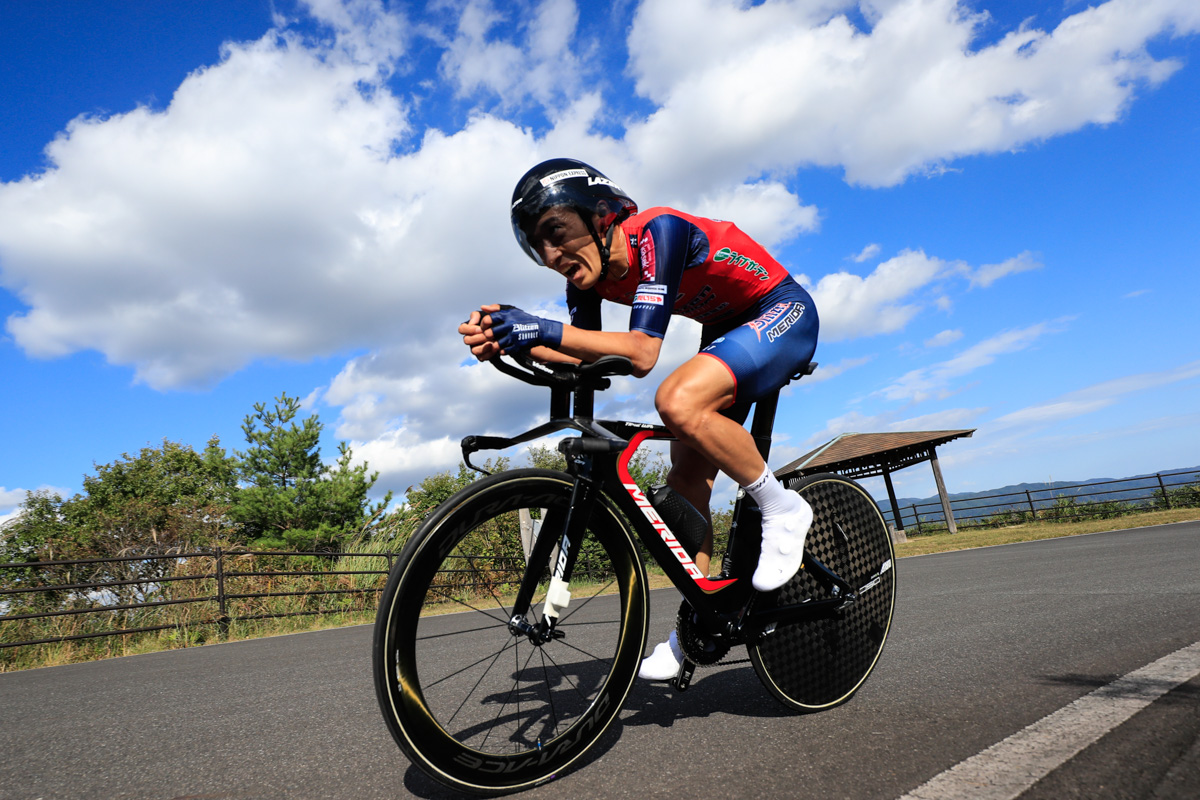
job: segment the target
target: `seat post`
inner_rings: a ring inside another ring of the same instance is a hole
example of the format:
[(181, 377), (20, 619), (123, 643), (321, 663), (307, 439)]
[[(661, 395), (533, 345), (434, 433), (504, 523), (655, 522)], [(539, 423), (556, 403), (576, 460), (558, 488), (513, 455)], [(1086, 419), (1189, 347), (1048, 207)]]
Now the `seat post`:
[(779, 390), (762, 397), (756, 401), (750, 429), (758, 450), (764, 461), (769, 461), (773, 428), (779, 397)]
[[(756, 401), (750, 431), (755, 440), (758, 450), (764, 461), (769, 461), (772, 434), (778, 403), (779, 395), (782, 387)], [(794, 381), (811, 374), (816, 370), (818, 363), (809, 361), (801, 371), (791, 377), (788, 382)]]

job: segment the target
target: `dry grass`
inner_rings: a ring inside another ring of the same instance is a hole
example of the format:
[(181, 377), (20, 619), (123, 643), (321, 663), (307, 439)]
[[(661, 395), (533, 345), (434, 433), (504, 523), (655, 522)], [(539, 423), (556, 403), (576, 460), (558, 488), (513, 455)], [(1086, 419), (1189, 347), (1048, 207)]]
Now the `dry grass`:
[(896, 546), (897, 557), (903, 557), (1070, 536), (1107, 531), (1128, 529), (1200, 519), (1200, 509), (1187, 508), (1140, 513), (1111, 519), (1074, 522), (1035, 522), (1000, 528), (967, 530), (954, 534), (944, 533), (927, 536), (918, 536)]

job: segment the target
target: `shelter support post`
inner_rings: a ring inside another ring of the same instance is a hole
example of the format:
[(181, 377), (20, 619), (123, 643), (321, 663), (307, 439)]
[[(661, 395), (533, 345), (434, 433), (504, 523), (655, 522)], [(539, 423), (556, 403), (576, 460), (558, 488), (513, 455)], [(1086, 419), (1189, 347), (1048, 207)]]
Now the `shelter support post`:
[(936, 452), (935, 448), (930, 448), (930, 460), (938, 492), (949, 533), (953, 534), (957, 534), (957, 527), (953, 515)]
[(904, 527), (896, 496), (890, 476), (890, 473), (885, 464), (882, 468), (882, 473), (889, 499), (894, 521), (894, 525), (897, 536), (902, 535), (904, 531)]

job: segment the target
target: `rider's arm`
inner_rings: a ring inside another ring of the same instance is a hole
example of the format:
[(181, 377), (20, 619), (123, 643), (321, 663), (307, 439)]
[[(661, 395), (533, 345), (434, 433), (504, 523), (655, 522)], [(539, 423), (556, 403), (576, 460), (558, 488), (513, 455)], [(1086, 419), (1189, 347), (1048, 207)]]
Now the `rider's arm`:
[(635, 375), (641, 377), (648, 373), (656, 363), (662, 342), (644, 332), (605, 332), (601, 330), (601, 298), (595, 290), (581, 290), (568, 282), (566, 289), (566, 300), (571, 322), (563, 327), (563, 339), (556, 349), (534, 348), (533, 355), (546, 361), (593, 361), (605, 355), (619, 355), (627, 357), (633, 362)]
[[(641, 377), (650, 372), (657, 362), (683, 272), (689, 265), (692, 225), (681, 218), (670, 214), (664, 214), (651, 220), (641, 232), (638, 250), (632, 256), (630, 269), (636, 270), (640, 279), (632, 303), (629, 330), (625, 332), (606, 332), (579, 327), (570, 289), (567, 303), (572, 309), (572, 325), (564, 327), (559, 351), (589, 362), (606, 354), (627, 356), (633, 362), (635, 375)], [(599, 321), (599, 296), (594, 292), (578, 292), (595, 297), (595, 321)]]
[[(640, 377), (648, 373), (656, 363), (661, 346), (661, 339), (638, 331), (610, 332), (591, 330), (563, 324), (561, 344), (556, 348), (537, 346), (530, 349), (530, 356), (549, 362), (566, 362), (593, 361), (605, 355), (622, 355), (630, 358), (634, 366), (634, 374)], [(473, 353), (480, 360), (488, 360), (500, 351), (489, 317), (491, 312), (500, 310), (498, 305), (485, 305), (479, 311), (473, 312), (467, 322), (460, 325), (458, 330)]]
[(618, 355), (627, 357), (632, 361), (635, 377), (642, 377), (649, 373), (656, 363), (660, 352), (662, 339), (639, 331), (618, 332), (588, 330), (564, 324), (561, 344), (554, 351), (547, 348), (535, 348), (532, 354), (547, 361), (563, 361), (562, 354), (588, 363), (606, 355)]
[(604, 355), (619, 355), (631, 358), (637, 378), (648, 374), (657, 362), (682, 274), (688, 263), (691, 225), (682, 219), (672, 215), (663, 215), (651, 221), (642, 231), (640, 245), (629, 267), (639, 272), (640, 280), (632, 305), (629, 332), (604, 332), (599, 330), (599, 297), (594, 291), (580, 292), (569, 285), (567, 298), (572, 314), (572, 325), (564, 326), (562, 340), (557, 350), (585, 361), (592, 361)]

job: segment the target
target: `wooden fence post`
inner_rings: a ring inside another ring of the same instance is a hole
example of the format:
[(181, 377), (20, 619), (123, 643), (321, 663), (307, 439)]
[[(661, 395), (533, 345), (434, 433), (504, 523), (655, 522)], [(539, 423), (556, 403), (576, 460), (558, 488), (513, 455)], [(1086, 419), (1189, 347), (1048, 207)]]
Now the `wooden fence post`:
[(1030, 510), (1032, 519), (1035, 520), (1037, 519), (1036, 513), (1036, 509), (1029, 490), (1025, 490), (1026, 495)]
[(1164, 483), (1162, 479), (1161, 473), (1156, 473), (1156, 477), (1158, 481), (1166, 510), (1171, 510), (1170, 500)]
[(916, 509), (916, 505), (912, 503), (911, 507), (913, 511), (915, 523), (917, 528), (918, 534), (919, 536), (921, 533), (921, 527), (918, 513)]

